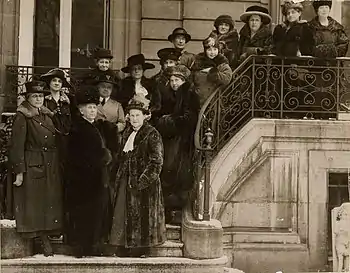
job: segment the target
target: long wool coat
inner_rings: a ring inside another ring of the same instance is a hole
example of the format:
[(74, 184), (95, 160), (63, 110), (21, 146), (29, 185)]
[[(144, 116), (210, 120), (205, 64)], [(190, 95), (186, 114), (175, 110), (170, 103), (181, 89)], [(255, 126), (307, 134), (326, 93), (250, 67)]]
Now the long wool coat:
[(156, 127), (162, 136), (164, 147), (164, 163), (161, 178), (164, 192), (166, 208), (172, 208), (176, 209), (185, 205), (188, 191), (192, 189), (194, 176), (193, 171), (194, 141), (194, 134), (200, 108), (198, 96), (193, 87), (190, 83), (186, 82), (176, 91), (171, 90), (169, 85), (169, 90), (162, 106), (162, 110), (163, 116), (159, 119)]
[(322, 26), (319, 22), (318, 17), (315, 17), (309, 24), (311, 29), (315, 45), (314, 52), (314, 57), (327, 58), (344, 57), (347, 52), (349, 43), (349, 39), (346, 34), (343, 26), (331, 17), (328, 17), (329, 22), (329, 26)]
[(58, 230), (62, 228), (63, 215), (62, 204), (63, 200), (62, 191), (63, 190), (60, 171), (55, 129), (54, 125), (50, 117), (42, 112), (38, 112), (25, 101), (18, 107), (16, 116), (14, 120), (12, 131), (12, 137), (10, 151), (10, 160), (15, 174), (23, 173), (23, 183), (20, 187), (14, 186), (15, 213), (17, 232), (25, 233), (32, 237), (38, 236), (40, 232)]
[(69, 179), (67, 190), (69, 214), (68, 241), (71, 245), (77, 244), (81, 246), (89, 246), (103, 239), (107, 232), (108, 226), (107, 219), (109, 195), (108, 188), (107, 164), (111, 161), (111, 156), (104, 143), (104, 135), (108, 128), (108, 124), (100, 120), (92, 124), (82, 117), (77, 117), (73, 122), (72, 128), (69, 141), (69, 153), (70, 163), (68, 167)]
[[(120, 156), (120, 162), (117, 174), (116, 182), (119, 190), (124, 189), (125, 194), (120, 192), (115, 203), (119, 205), (114, 208), (115, 212), (114, 215), (122, 216), (123, 222), (113, 223), (112, 232), (111, 237), (112, 239), (111, 244), (119, 244), (113, 240), (114, 236), (121, 232), (118, 228), (124, 229), (124, 236), (121, 237), (122, 243), (125, 247), (149, 247), (158, 245), (164, 243), (166, 239), (164, 208), (163, 197), (160, 178), (163, 162), (163, 146), (161, 137), (157, 130), (146, 122), (139, 130), (136, 135), (134, 141), (134, 150), (127, 153), (121, 151)], [(133, 130), (129, 125), (123, 133), (121, 149), (122, 150)], [(123, 200), (121, 204), (120, 199)]]
[[(219, 87), (223, 87), (229, 84), (231, 80), (232, 76), (232, 71), (229, 65), (228, 60), (224, 56), (220, 54), (213, 59), (209, 59), (204, 53), (201, 53), (196, 56), (196, 60), (194, 65), (192, 68), (193, 81), (200, 100), (200, 105), (202, 106), (209, 96)], [(203, 72), (202, 70), (208, 68), (212, 68), (207, 72)]]
[(270, 29), (266, 25), (262, 25), (261, 27), (253, 37), (251, 37), (251, 32), (248, 24), (245, 24), (240, 31), (239, 52), (240, 58), (245, 52), (247, 56), (254, 54), (261, 55), (267, 55), (271, 53), (272, 45), (272, 33)]

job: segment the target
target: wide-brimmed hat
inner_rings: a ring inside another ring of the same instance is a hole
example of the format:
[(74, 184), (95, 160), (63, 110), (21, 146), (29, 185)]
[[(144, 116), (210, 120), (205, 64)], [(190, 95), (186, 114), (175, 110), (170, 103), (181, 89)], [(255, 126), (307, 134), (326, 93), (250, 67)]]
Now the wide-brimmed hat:
[(332, 1), (330, 0), (314, 0), (312, 6), (313, 4), (313, 7), (316, 13), (317, 13), (319, 7), (322, 6), (329, 6), (330, 10), (332, 7)]
[(150, 63), (146, 63), (145, 58), (143, 54), (136, 54), (138, 55), (133, 55), (127, 59), (127, 66), (122, 68), (122, 72), (126, 73), (130, 73), (130, 70), (132, 66), (138, 65), (142, 65), (143, 70), (152, 69), (156, 67), (154, 65)]
[(47, 95), (51, 93), (49, 89), (48, 90), (47, 85), (46, 83), (42, 81), (38, 81), (34, 80), (35, 81), (30, 81), (25, 83), (25, 91), (19, 94), (24, 95), (35, 93), (42, 93), (45, 95)]
[(224, 23), (228, 23), (226, 24), (230, 25), (230, 30), (232, 30), (233, 29), (235, 24), (234, 25), (234, 21), (230, 15), (219, 15), (221, 16), (217, 17), (214, 23), (214, 26), (217, 30), (220, 25), (220, 24)]
[(111, 50), (103, 48), (95, 48), (94, 50), (93, 57), (96, 59), (112, 59), (113, 57), (112, 53), (111, 55)]
[(88, 104), (96, 104), (96, 105), (100, 103), (99, 98), (100, 100), (99, 94), (95, 86), (87, 85), (83, 85), (85, 86), (81, 86), (78, 92), (76, 92), (75, 96), (77, 105)]
[(286, 14), (289, 9), (294, 9), (302, 11), (304, 7), (303, 6), (302, 2), (304, 2), (304, 0), (284, 0), (281, 5), (282, 13), (283, 15), (287, 15)]
[(96, 85), (101, 82), (112, 83), (110, 84), (116, 85), (119, 83), (116, 81), (116, 77), (113, 71), (108, 70), (104, 72), (106, 73), (99, 73), (99, 75), (95, 76), (93, 81)]
[(249, 19), (252, 15), (258, 15), (260, 16), (263, 23), (264, 24), (268, 24), (270, 23), (272, 19), (270, 15), (269, 14), (267, 9), (263, 7), (254, 5), (255, 6), (248, 7), (244, 13), (240, 16), (240, 20), (245, 23), (248, 23)]
[(57, 68), (55, 68), (40, 76), (40, 80), (46, 82), (49, 87), (52, 79), (56, 77), (62, 80), (62, 87), (71, 88), (71, 86), (70, 84), (67, 80), (66, 72), (61, 69)]
[(128, 112), (133, 109), (136, 109), (142, 111), (145, 115), (149, 115), (149, 107), (150, 101), (146, 98), (142, 96), (137, 96), (139, 97), (134, 97), (134, 98), (130, 100), (126, 108), (127, 113)]
[(176, 76), (181, 78), (186, 81), (190, 78), (191, 72), (185, 65), (176, 65), (178, 66), (170, 67), (167, 74), (169, 78), (172, 76)]
[(175, 48), (162, 48), (164, 49), (160, 49), (157, 53), (158, 58), (159, 57), (161, 61), (169, 60), (173, 60), (178, 61), (181, 56), (181, 51)]
[(172, 33), (168, 37), (168, 41), (172, 42), (177, 35), (183, 35), (185, 37), (186, 43), (190, 41), (191, 39), (191, 35), (187, 33), (187, 31), (183, 28), (175, 28)]

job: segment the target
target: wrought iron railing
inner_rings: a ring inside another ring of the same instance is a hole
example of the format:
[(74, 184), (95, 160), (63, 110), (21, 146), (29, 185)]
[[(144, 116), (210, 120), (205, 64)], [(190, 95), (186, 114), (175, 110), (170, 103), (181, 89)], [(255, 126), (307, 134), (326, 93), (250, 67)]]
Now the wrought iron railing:
[(198, 220), (210, 220), (209, 211), (210, 171), (210, 161), (243, 126), (253, 118), (302, 119), (337, 119), (341, 111), (347, 112), (350, 108), (350, 58), (322, 59), (310, 57), (288, 58), (283, 58), (275, 56), (249, 56), (235, 71), (231, 83), (225, 88), (219, 88), (209, 97), (201, 109), (195, 135), (196, 159), (196, 172), (194, 210), (194, 217)]

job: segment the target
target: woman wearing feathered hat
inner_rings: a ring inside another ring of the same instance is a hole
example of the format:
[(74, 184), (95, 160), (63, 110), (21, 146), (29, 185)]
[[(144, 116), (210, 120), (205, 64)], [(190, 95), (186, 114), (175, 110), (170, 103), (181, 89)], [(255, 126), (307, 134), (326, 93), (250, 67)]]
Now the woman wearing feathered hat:
[(346, 55), (348, 48), (349, 40), (342, 25), (330, 16), (330, 11), (332, 7), (332, 1), (318, 0), (313, 1), (313, 6), (317, 15), (309, 24), (311, 28), (313, 34), (313, 38), (315, 42), (314, 56), (324, 58), (328, 58), (343, 57)]
[(17, 232), (27, 238), (32, 238), (39, 237), (43, 248), (43, 252), (45, 256), (53, 256), (53, 250), (47, 235), (59, 235), (63, 226), (63, 190), (59, 165), (59, 159), (56, 138), (60, 128), (56, 128), (50, 116), (52, 115), (51, 111), (44, 106), (44, 97), (50, 93), (44, 82), (38, 81), (33, 81), (25, 83), (26, 91), (24, 94), (25, 99), (18, 107), (12, 129), (12, 137), (9, 152), (9, 159), (15, 174), (14, 190), (15, 214)]
[(69, 225), (67, 228), (67, 241), (73, 250), (73, 254), (77, 257), (95, 255), (106, 238), (109, 231), (108, 214), (108, 206), (109, 186), (108, 165), (112, 159), (110, 151), (106, 147), (105, 139), (110, 127), (107, 123), (101, 120), (96, 120), (99, 97), (97, 90), (92, 86), (83, 86), (77, 93), (77, 102), (80, 115), (73, 119), (72, 129), (69, 139), (69, 164), (67, 167), (69, 175), (69, 182), (67, 186), (67, 205), (69, 209)]
[(271, 17), (268, 12), (266, 8), (259, 6), (252, 6), (247, 8), (245, 12), (240, 16), (241, 21), (245, 23), (243, 27), (240, 32), (239, 50), (239, 57), (240, 61), (242, 61), (249, 56), (254, 54), (259, 55), (259, 54), (264, 55), (271, 53), (272, 43), (272, 35), (271, 31), (268, 26), (271, 21)]
[(210, 33), (209, 37), (212, 37), (218, 41), (220, 46), (220, 51), (229, 61), (231, 67), (233, 68), (236, 66), (238, 46), (239, 40), (238, 33), (235, 27), (234, 21), (230, 15), (221, 15), (217, 17), (214, 23), (215, 30)]
[(119, 167), (117, 172), (116, 185), (116, 195), (113, 220), (109, 243), (117, 247), (116, 255), (127, 255), (141, 257), (148, 256), (150, 248), (164, 243), (166, 239), (166, 235), (163, 196), (160, 178), (163, 162), (163, 146), (161, 137), (157, 130), (146, 121), (149, 114), (149, 101), (142, 97), (138, 97), (131, 100), (126, 109), (129, 121), (129, 124), (123, 134), (120, 153)]
[(181, 55), (179, 59), (180, 64), (184, 65), (190, 69), (192, 69), (191, 68), (193, 64), (195, 54), (186, 51), (185, 49), (187, 44), (191, 39), (191, 35), (183, 28), (175, 28), (172, 33), (168, 36), (168, 41), (172, 43), (173, 44), (175, 49), (179, 51)]
[(181, 211), (184, 205), (189, 201), (188, 194), (192, 190), (194, 176), (193, 171), (194, 140), (193, 139), (199, 111), (199, 99), (190, 80), (191, 73), (187, 67), (183, 65), (179, 65), (169, 69), (169, 91), (163, 101), (162, 108), (162, 115), (159, 119), (156, 127), (162, 136), (164, 147), (164, 163), (161, 177), (164, 193), (166, 213), (166, 219), (168, 223), (173, 222), (173, 211)]
[(127, 66), (121, 69), (123, 73), (127, 73), (130, 75), (121, 81), (121, 87), (118, 92), (116, 98), (122, 105), (125, 111), (130, 100), (136, 96), (146, 97), (150, 101), (150, 109), (151, 113), (160, 109), (160, 96), (158, 91), (156, 90), (154, 81), (145, 77), (144, 74), (146, 70), (156, 68), (153, 64), (146, 62), (145, 58), (143, 54), (137, 54), (128, 58), (127, 62)]

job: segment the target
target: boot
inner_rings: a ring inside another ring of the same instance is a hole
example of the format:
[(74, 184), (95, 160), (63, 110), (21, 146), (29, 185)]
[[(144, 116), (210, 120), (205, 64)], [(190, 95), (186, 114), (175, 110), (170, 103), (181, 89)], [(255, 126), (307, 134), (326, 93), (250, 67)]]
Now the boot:
[(43, 249), (43, 253), (45, 257), (53, 256), (53, 251), (51, 243), (47, 235), (41, 235), (40, 237), (42, 249)]

